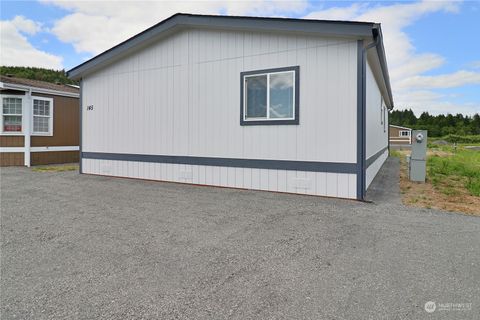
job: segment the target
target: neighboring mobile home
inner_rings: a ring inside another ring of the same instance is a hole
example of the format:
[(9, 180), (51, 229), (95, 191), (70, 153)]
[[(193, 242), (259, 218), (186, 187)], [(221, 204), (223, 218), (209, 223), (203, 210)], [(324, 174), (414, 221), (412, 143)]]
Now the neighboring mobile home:
[(77, 87), (67, 85), (53, 84), (48, 82), (18, 78), (7, 76), (0, 76), (1, 121), (0, 144), (0, 166), (24, 166), (60, 163), (78, 162), (79, 158), (79, 91)]
[(212, 16), (178, 14), (169, 18), (69, 71), (68, 76), (81, 82), (82, 118), (80, 171), (84, 173), (230, 187), (363, 199), (367, 188), (388, 156), (387, 108), (393, 108), (393, 103), (380, 25), (369, 23), (270, 18)]
[(399, 126), (393, 125), (389, 125), (389, 142), (391, 146), (404, 146), (411, 145), (412, 141), (411, 139), (411, 135), (412, 129), (410, 128)]

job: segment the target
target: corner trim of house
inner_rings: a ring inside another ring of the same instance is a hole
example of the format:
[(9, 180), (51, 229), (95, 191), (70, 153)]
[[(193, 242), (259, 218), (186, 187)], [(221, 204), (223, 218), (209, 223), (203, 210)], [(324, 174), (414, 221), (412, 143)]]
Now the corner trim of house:
[(365, 180), (366, 180), (364, 167), (365, 157), (365, 124), (366, 120), (365, 113), (365, 97), (366, 89), (365, 85), (366, 75), (365, 71), (366, 65), (366, 58), (364, 52), (364, 40), (358, 40), (357, 43), (357, 154), (356, 173), (357, 177), (356, 188), (356, 195), (358, 200), (363, 200), (365, 195)]
[(298, 171), (341, 173), (353, 174), (357, 173), (357, 163), (325, 162), (286, 160), (255, 159), (233, 158), (207, 157), (188, 156), (166, 155), (138, 154), (111, 153), (91, 152), (82, 152), (81, 158), (88, 159), (125, 161), (178, 164), (191, 165), (217, 166), (222, 167), (252, 168), (259, 169), (289, 170)]
[(83, 79), (80, 79), (79, 84), (80, 89), (79, 100), (79, 174), (83, 173), (82, 168), (82, 121), (83, 111), (82, 113), (83, 107), (82, 103), (83, 91)]

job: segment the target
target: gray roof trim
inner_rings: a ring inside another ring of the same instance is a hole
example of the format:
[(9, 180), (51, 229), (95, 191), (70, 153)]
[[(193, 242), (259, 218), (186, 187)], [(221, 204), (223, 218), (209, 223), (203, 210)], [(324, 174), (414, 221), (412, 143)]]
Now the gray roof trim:
[(376, 24), (372, 31), (374, 37), (377, 41), (376, 49), (379, 59), (382, 71), (383, 77), (387, 90), (390, 102), (391, 102), (389, 106), (387, 106), (390, 111), (394, 108), (393, 98), (390, 81), (387, 64), (386, 59), (385, 51), (383, 41), (383, 37), (381, 29), (380, 24)]
[(199, 15), (178, 13), (136, 35), (87, 61), (73, 68), (67, 72), (68, 77), (78, 80), (85, 73), (95, 68), (99, 68), (112, 59), (121, 55), (126, 54), (138, 46), (145, 44), (159, 36), (167, 33), (179, 27), (197, 27), (235, 29), (254, 31), (297, 32), (333, 36), (355, 37), (359, 38), (372, 37), (372, 29), (377, 25), (370, 22), (337, 21), (281, 18), (248, 17), (234, 16)]

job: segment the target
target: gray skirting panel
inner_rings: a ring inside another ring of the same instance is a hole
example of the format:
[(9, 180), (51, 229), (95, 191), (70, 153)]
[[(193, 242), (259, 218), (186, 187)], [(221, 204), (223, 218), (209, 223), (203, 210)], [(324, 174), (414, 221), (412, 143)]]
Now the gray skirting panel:
[(267, 169), (288, 170), (320, 172), (341, 173), (356, 174), (357, 163), (320, 162), (308, 161), (278, 160), (254, 159), (228, 158), (210, 157), (183, 156), (163, 155), (135, 154), (113, 153), (86, 152), (82, 152), (82, 158), (87, 159), (129, 161), (158, 163), (213, 166), (228, 167)]

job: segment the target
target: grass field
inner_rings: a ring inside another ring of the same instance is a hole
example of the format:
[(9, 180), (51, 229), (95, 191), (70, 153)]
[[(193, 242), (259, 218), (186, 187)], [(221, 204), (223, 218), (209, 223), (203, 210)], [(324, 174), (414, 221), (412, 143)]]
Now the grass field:
[(400, 157), (401, 161), (400, 185), (404, 204), (430, 208), (436, 208), (451, 211), (461, 212), (480, 216), (480, 151), (471, 150), (462, 145), (455, 146), (449, 145), (430, 145), (427, 154), (427, 180), (425, 184), (412, 182), (408, 180), (405, 156), (411, 151), (400, 151), (392, 150), (391, 155)]
[(455, 148), (451, 146), (441, 146), (441, 147), (429, 149), (434, 153), (427, 158), (427, 176), (435, 188), (447, 195), (458, 193), (458, 184), (460, 183), (474, 196), (480, 196), (480, 151), (475, 151), (466, 149), (462, 146)]

